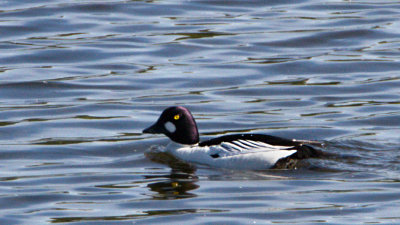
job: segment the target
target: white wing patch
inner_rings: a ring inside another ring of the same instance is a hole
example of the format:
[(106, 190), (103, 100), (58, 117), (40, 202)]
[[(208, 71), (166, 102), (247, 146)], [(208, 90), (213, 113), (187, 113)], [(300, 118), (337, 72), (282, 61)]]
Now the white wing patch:
[(276, 151), (277, 152), (281, 151), (294, 150), (294, 146), (284, 146), (270, 145), (270, 144), (258, 141), (248, 140), (234, 140), (236, 141), (228, 142), (222, 142), (219, 146), (211, 147), (215, 152), (217, 154), (222, 157), (225, 156), (229, 156), (234, 155), (251, 153), (260, 152), (272, 152)]

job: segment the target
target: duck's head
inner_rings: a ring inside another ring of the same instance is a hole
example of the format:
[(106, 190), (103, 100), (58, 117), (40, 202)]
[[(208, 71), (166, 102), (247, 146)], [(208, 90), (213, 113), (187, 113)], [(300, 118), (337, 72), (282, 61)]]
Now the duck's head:
[(192, 115), (189, 110), (184, 107), (174, 106), (175, 107), (170, 107), (164, 110), (155, 124), (143, 130), (143, 133), (160, 133), (164, 134), (169, 137), (173, 141), (182, 144), (197, 144), (199, 141), (199, 136), (197, 126), (195, 121)]

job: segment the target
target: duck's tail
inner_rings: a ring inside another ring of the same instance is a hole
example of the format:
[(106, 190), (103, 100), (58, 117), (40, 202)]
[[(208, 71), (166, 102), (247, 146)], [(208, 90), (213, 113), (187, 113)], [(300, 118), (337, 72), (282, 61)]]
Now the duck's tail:
[(294, 148), (298, 150), (293, 154), (287, 157), (279, 159), (272, 168), (273, 169), (293, 169), (297, 168), (297, 163), (298, 165), (299, 160), (310, 158), (322, 158), (328, 155), (327, 154), (327, 153), (316, 148), (308, 144), (313, 144), (318, 143), (318, 146), (323, 146), (323, 144), (319, 142), (313, 142), (307, 141), (307, 145), (306, 143), (302, 141), (300, 142), (299, 140), (299, 145)]

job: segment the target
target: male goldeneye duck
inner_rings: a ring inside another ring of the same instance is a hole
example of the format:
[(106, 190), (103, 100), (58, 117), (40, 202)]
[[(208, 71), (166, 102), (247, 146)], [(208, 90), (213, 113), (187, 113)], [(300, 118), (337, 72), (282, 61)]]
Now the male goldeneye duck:
[(319, 151), (301, 141), (292, 140), (263, 134), (245, 134), (227, 135), (212, 139), (203, 142), (199, 142), (199, 135), (196, 123), (190, 111), (184, 107), (176, 106), (165, 109), (159, 118), (156, 123), (144, 130), (143, 133), (163, 133), (173, 141), (166, 147), (166, 151), (178, 158), (186, 162), (207, 165), (213, 167), (232, 169), (239, 169), (258, 170), (274, 168), (290, 168), (294, 161), (305, 158), (318, 156)]

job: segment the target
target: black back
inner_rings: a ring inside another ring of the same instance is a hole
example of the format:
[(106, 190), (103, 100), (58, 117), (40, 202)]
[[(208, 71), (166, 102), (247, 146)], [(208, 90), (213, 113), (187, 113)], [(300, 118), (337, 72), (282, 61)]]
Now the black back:
[(259, 134), (235, 134), (231, 135), (227, 135), (212, 139), (199, 143), (199, 146), (206, 146), (217, 145), (223, 142), (231, 142), (237, 140), (245, 140), (258, 141), (266, 143), (271, 145), (288, 146), (297, 146), (301, 144), (301, 143), (288, 139), (278, 137), (269, 135)]
[(209, 146), (221, 144), (223, 142), (232, 142), (236, 140), (247, 140), (263, 142), (271, 145), (282, 146), (289, 146), (287, 147), (293, 146), (293, 148), (289, 148), (286, 150), (292, 150), (296, 149), (298, 151), (289, 157), (292, 159), (301, 159), (313, 157), (319, 157), (323, 154), (321, 151), (317, 150), (311, 146), (306, 144), (302, 141), (297, 141), (279, 137), (269, 135), (261, 134), (235, 134), (231, 135), (227, 135), (205, 141), (199, 143), (199, 146)]

